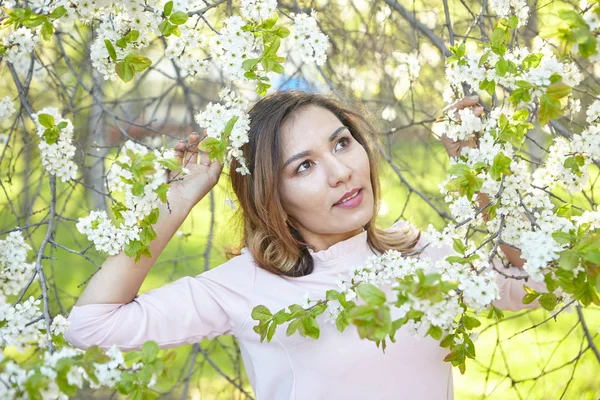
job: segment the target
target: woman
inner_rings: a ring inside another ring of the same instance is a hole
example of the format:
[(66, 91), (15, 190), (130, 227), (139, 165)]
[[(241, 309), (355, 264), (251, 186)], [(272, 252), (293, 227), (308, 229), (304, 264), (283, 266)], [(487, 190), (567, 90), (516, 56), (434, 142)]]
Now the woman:
[[(221, 166), (202, 153), (196, 165), (197, 145), (184, 161), (183, 144), (177, 145), (181, 161), (193, 172), (180, 182), (173, 182), (170, 197), (171, 215), (164, 208), (155, 227), (158, 237), (151, 245), (152, 259), (143, 258), (137, 265), (123, 253), (109, 258), (89, 283), (71, 313), (67, 340), (81, 349), (96, 344), (105, 348), (115, 344), (124, 350), (138, 349), (147, 340), (155, 340), (163, 348), (179, 346), (230, 333), (238, 339), (249, 379), (258, 399), (445, 399), (453, 397), (451, 365), (442, 361), (447, 351), (431, 338), (419, 340), (402, 328), (396, 335), (397, 342), (389, 345), (385, 354), (371, 342), (359, 338), (354, 328), (339, 333), (333, 324), (321, 323), (321, 338), (316, 340), (295, 335), (287, 337), (284, 329), (279, 329), (271, 342), (260, 343), (250, 316), (252, 308), (260, 303), (276, 311), (299, 301), (306, 292), (313, 299), (323, 298), (326, 290), (336, 287), (335, 281), (353, 266), (362, 265), (369, 256), (392, 248), (406, 253), (425, 244), (411, 224), (401, 222), (386, 231), (374, 227), (380, 190), (374, 146), (375, 131), (362, 114), (354, 112), (335, 101), (320, 95), (289, 91), (275, 93), (260, 100), (250, 111), (250, 141), (243, 150), (252, 175), (243, 176), (235, 172), (236, 164), (231, 164), (231, 181), (240, 205), (244, 226), (244, 246), (240, 255), (220, 266), (195, 277), (187, 277), (137, 297), (137, 292), (153, 263), (196, 203), (206, 195), (219, 179)], [(503, 298), (495, 304), (504, 309), (521, 309), (522, 283), (499, 277)], [(435, 260), (443, 257), (449, 250), (427, 247), (423, 253)], [(462, 144), (446, 142), (449, 153), (454, 156)], [(478, 99), (466, 98), (456, 108), (474, 106)], [(518, 267), (511, 267), (510, 275), (525, 275)], [(192, 134), (188, 141), (197, 143), (201, 137)]]

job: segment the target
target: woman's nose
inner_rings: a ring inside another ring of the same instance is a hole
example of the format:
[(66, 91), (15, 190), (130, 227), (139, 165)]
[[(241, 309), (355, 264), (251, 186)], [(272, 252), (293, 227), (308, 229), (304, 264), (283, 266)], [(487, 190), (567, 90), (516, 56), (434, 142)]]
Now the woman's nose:
[(333, 156), (327, 161), (328, 167), (328, 174), (331, 187), (332, 186), (336, 186), (341, 183), (348, 181), (352, 175), (352, 171), (348, 164), (342, 160), (334, 156)]

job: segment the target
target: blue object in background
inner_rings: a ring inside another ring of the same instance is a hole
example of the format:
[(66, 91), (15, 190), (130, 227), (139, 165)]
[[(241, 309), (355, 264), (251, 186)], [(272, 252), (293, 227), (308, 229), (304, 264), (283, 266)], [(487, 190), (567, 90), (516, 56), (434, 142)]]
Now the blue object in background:
[(288, 77), (286, 76), (280, 76), (279, 81), (276, 83), (281, 86), (277, 89), (281, 91), (288, 90), (301, 90), (309, 92), (313, 92), (313, 89), (308, 81), (301, 76)]

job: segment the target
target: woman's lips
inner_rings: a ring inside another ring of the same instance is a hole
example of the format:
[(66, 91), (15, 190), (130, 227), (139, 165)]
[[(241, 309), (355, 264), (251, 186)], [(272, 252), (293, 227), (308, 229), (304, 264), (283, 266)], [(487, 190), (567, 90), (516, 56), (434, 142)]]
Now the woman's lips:
[(354, 197), (346, 201), (334, 204), (334, 207), (347, 208), (354, 208), (361, 204), (363, 199), (363, 191), (361, 188)]

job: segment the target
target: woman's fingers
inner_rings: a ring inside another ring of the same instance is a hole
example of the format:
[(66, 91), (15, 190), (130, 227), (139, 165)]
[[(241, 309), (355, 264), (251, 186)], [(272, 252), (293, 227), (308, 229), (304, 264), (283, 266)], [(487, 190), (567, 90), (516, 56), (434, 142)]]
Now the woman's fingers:
[(178, 160), (179, 164), (183, 163), (184, 154), (186, 146), (186, 144), (184, 140), (180, 140), (176, 145), (174, 149), (175, 150), (175, 154)]
[(186, 164), (194, 164), (197, 162), (198, 154), (198, 144), (200, 140), (200, 136), (194, 132), (188, 136), (188, 145), (186, 150), (185, 161)]
[(472, 95), (474, 96), (468, 96), (458, 100), (444, 108), (443, 111), (445, 113), (452, 109), (456, 109), (457, 110), (477, 105), (479, 101), (479, 97), (476, 95)]

